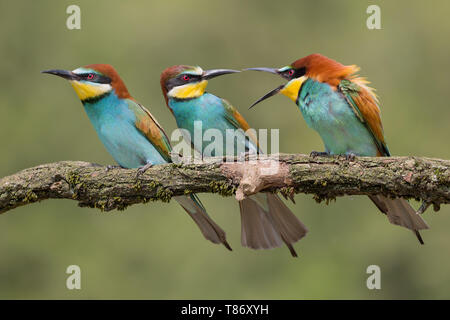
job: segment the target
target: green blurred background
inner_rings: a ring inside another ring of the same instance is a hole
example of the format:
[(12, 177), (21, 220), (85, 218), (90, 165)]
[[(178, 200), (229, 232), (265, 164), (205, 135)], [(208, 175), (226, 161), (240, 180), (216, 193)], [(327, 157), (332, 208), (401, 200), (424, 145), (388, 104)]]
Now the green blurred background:
[[(393, 155), (414, 155), (449, 159), (450, 113), (448, 102), (450, 55), (450, 1), (392, 1), (10, 1), (1, 0), (0, 5), (0, 177), (6, 176), (24, 168), (61, 160), (80, 160), (113, 165), (113, 160), (101, 144), (72, 88), (61, 79), (40, 74), (42, 69), (57, 68), (73, 69), (90, 63), (109, 63), (115, 66), (136, 99), (147, 106), (169, 133), (175, 128), (175, 123), (163, 100), (159, 85), (159, 73), (172, 64), (191, 64), (209, 68), (280, 67), (310, 53), (319, 52), (346, 64), (358, 64), (362, 75), (368, 77), (380, 97), (386, 137)], [(288, 204), (310, 229), (309, 235), (296, 246), (301, 258), (293, 259), (286, 248), (267, 251), (254, 251), (240, 247), (240, 221), (237, 203), (232, 199), (205, 194), (200, 196), (215, 219), (227, 232), (233, 252), (207, 242), (176, 202), (135, 205), (122, 212), (101, 213), (97, 210), (78, 207), (75, 201), (52, 200), (19, 208), (0, 216), (0, 298), (16, 299), (93, 298), (157, 299), (202, 298), (213, 299), (426, 298), (449, 298), (450, 282), (450, 206), (443, 206), (440, 212), (428, 211), (424, 216), (433, 229), (422, 233), (427, 245), (420, 247), (411, 232), (389, 224), (366, 197), (342, 197), (330, 205), (316, 204), (311, 195), (296, 195), (297, 205)], [(297, 107), (287, 98), (279, 96), (249, 111), (248, 106), (260, 96), (281, 83), (278, 77), (248, 72), (211, 81), (208, 90), (232, 102), (254, 128), (280, 128), (280, 151), (288, 153), (307, 153), (324, 148), (319, 136), (306, 126)], [(82, 290), (68, 291), (65, 286), (67, 265), (80, 265), (82, 274)], [(366, 286), (366, 267), (373, 264), (381, 266), (382, 289), (370, 291)], [(382, 30), (368, 30), (366, 8), (375, 2), (381, 6)], [(81, 30), (68, 30), (66, 9), (72, 3), (81, 7)]]

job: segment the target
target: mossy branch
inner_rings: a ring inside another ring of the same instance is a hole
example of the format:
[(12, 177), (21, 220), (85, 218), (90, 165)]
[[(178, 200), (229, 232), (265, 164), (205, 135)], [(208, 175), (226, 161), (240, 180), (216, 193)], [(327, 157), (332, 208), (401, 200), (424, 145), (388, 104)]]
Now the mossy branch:
[[(417, 157), (397, 157), (381, 158), (359, 157), (349, 160), (342, 157), (312, 157), (304, 155), (279, 154), (261, 157), (257, 160), (251, 157), (250, 161), (225, 163), (218, 158), (211, 158), (201, 163), (185, 164), (169, 164), (152, 167), (142, 175), (137, 176), (137, 170), (121, 169), (110, 169), (90, 163), (75, 161), (58, 162), (30, 168), (0, 179), (0, 213), (28, 204), (47, 199), (70, 199), (78, 201), (79, 205), (107, 210), (117, 209), (122, 210), (132, 204), (158, 200), (167, 202), (174, 196), (192, 193), (218, 193), (225, 196), (237, 195), (238, 200), (259, 191), (279, 191), (285, 196), (292, 197), (294, 193), (313, 194), (317, 201), (333, 199), (339, 196), (350, 195), (369, 195), (382, 194), (392, 197), (413, 198), (423, 200), (438, 209), (440, 204), (450, 203), (450, 161)], [(267, 170), (271, 166), (275, 171)]]

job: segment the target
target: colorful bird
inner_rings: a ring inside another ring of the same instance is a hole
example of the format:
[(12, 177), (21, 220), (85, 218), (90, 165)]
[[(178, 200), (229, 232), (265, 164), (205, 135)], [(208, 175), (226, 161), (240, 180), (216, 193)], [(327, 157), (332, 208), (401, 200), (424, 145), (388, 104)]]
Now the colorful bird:
[[(84, 108), (100, 139), (108, 151), (119, 165), (124, 168), (139, 168), (141, 174), (151, 166), (171, 162), (171, 146), (168, 138), (160, 125), (145, 107), (138, 103), (130, 94), (116, 71), (112, 66), (104, 64), (93, 64), (70, 71), (64, 70), (47, 70), (42, 72), (59, 76), (69, 81), (83, 104)], [(227, 249), (232, 250), (227, 242), (225, 233), (208, 215), (204, 207), (196, 195), (188, 196), (178, 196), (174, 198), (190, 216), (200, 229), (205, 238), (214, 243), (222, 243)]]
[[(202, 68), (183, 65), (176, 65), (168, 68), (162, 72), (160, 80), (161, 86), (166, 103), (176, 120), (178, 127), (189, 132), (191, 145), (203, 155), (207, 144), (203, 139), (198, 139), (194, 136), (196, 130), (194, 122), (199, 121), (201, 125), (202, 138), (207, 130), (214, 129), (219, 130), (225, 138), (227, 130), (232, 130), (237, 136), (234, 148), (225, 148), (226, 144), (225, 139), (222, 144), (227, 156), (235, 156), (238, 150), (253, 153), (260, 152), (256, 140), (239, 133), (239, 129), (246, 131), (250, 128), (248, 124), (235, 108), (227, 101), (205, 91), (209, 79), (226, 74), (234, 73), (239, 71), (224, 69), (208, 70), (204, 71)], [(268, 249), (281, 246), (285, 243), (294, 257), (297, 255), (292, 245), (306, 235), (307, 229), (303, 224), (288, 208), (277, 195), (269, 193), (259, 193), (239, 202), (241, 215), (241, 242), (243, 246), (255, 249)], [(239, 145), (243, 145), (245, 148), (239, 149)], [(213, 149), (211, 155), (216, 155)]]
[[(293, 100), (298, 106), (308, 126), (317, 131), (323, 140), (325, 147), (325, 152), (313, 152), (312, 155), (345, 155), (351, 157), (355, 155), (364, 156), (391, 156), (385, 141), (377, 98), (372, 89), (367, 86), (368, 81), (355, 74), (359, 69), (356, 65), (345, 66), (320, 54), (312, 54), (279, 69), (265, 68), (250, 68), (245, 70), (263, 71), (276, 74), (286, 79), (287, 83), (276, 88), (255, 102), (251, 107), (279, 92)], [(368, 196), (382, 212), (386, 214), (391, 223), (397, 225), (405, 227), (413, 231), (422, 245), (423, 243), (419, 230), (429, 228), (425, 221), (415, 211), (406, 200), (399, 198), (393, 199), (380, 195)]]

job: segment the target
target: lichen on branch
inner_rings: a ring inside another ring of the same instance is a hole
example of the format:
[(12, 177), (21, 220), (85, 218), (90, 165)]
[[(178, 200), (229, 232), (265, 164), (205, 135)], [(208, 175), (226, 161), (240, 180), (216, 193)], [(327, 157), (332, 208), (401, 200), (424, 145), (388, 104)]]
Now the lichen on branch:
[(223, 158), (210, 158), (201, 163), (183, 164), (169, 164), (154, 166), (141, 175), (137, 175), (137, 170), (116, 168), (108, 170), (104, 166), (78, 161), (66, 161), (46, 164), (24, 170), (0, 179), (0, 213), (25, 205), (47, 199), (69, 199), (78, 201), (79, 205), (108, 211), (114, 209), (123, 210), (129, 205), (151, 201), (170, 201), (172, 196), (194, 193), (215, 193), (225, 196), (236, 195), (237, 199), (242, 199), (256, 192), (279, 192), (288, 198), (297, 193), (313, 194), (317, 201), (327, 200), (346, 195), (370, 195), (381, 194), (392, 197), (414, 198), (434, 205), (436, 211), (441, 204), (450, 203), (450, 161), (446, 160), (416, 157), (359, 157), (349, 160), (342, 157), (313, 157), (297, 154), (279, 154), (258, 157), (250, 156), (249, 161), (222, 162)]

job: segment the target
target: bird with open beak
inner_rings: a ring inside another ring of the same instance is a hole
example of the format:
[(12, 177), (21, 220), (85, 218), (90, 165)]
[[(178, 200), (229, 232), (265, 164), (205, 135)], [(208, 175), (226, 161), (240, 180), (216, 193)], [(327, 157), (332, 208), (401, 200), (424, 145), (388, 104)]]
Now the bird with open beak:
[[(378, 99), (371, 88), (367, 86), (369, 81), (354, 74), (360, 69), (354, 65), (345, 66), (338, 62), (319, 54), (312, 54), (295, 61), (291, 64), (278, 69), (274, 68), (250, 68), (245, 70), (263, 71), (283, 77), (287, 82), (268, 93), (254, 103), (250, 108), (263, 101), (279, 93), (285, 95), (297, 104), (308, 126), (318, 132), (325, 146), (325, 152), (317, 152), (313, 151), (312, 155), (345, 155), (349, 157), (358, 156), (391, 156), (385, 141), (381, 119)], [(368, 196), (373, 201), (380, 211), (387, 215), (388, 219), (392, 223), (412, 230), (422, 245), (423, 243), (419, 230), (430, 228), (427, 224), (405, 199), (397, 198), (393, 199), (380, 195)]]

